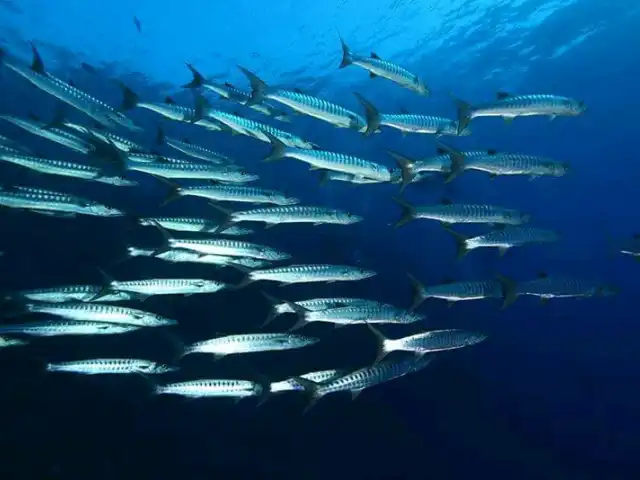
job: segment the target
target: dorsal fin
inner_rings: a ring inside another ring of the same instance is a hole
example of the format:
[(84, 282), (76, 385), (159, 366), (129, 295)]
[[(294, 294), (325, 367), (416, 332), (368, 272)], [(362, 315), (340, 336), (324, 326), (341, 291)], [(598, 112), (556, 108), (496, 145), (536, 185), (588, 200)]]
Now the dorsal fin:
[(31, 43), (33, 57), (32, 61), (31, 68), (34, 72), (42, 74), (45, 73), (45, 67), (41, 57), (37, 49), (33, 43)]
[(224, 85), (224, 86), (229, 88), (236, 89), (235, 85), (233, 85), (233, 84), (229, 82), (225, 82)]
[(512, 96), (510, 93), (503, 91), (499, 91), (496, 93), (496, 97), (498, 100), (502, 100)]
[(548, 273), (544, 272), (539, 272), (538, 274), (538, 278), (546, 278), (548, 277)]
[(296, 87), (297, 88), (293, 88), (292, 91), (300, 94), (304, 94), (304, 92), (300, 89)]
[(455, 283), (455, 279), (454, 279), (451, 277), (444, 277), (441, 282), (443, 284), (450, 284)]
[(399, 111), (401, 112), (399, 113), (406, 114), (410, 114), (409, 110), (407, 108), (403, 107), (401, 107)]
[(450, 205), (454, 203), (450, 200), (451, 199), (446, 198), (442, 198), (441, 200), (441, 204), (444, 205)]
[(372, 58), (376, 59), (381, 60), (381, 57), (377, 54), (375, 52), (371, 52), (371, 58)]
[(192, 143), (189, 139), (185, 137), (182, 141), (183, 141), (183, 143), (191, 144)]
[(174, 99), (172, 97), (168, 96), (164, 99), (165, 103), (172, 105), (175, 105), (176, 103)]
[(445, 155), (449, 153), (447, 150), (441, 147), (437, 147), (436, 150), (437, 154), (440, 155)]
[(634, 234), (633, 234), (632, 238), (640, 240), (640, 233), (636, 233)]
[(490, 150), (487, 150), (488, 155), (496, 155), (498, 153), (497, 150), (493, 149), (488, 149)]
[(27, 116), (28, 116), (28, 118), (35, 121), (39, 121), (41, 120), (39, 116), (38, 116), (32, 112), (29, 112)]

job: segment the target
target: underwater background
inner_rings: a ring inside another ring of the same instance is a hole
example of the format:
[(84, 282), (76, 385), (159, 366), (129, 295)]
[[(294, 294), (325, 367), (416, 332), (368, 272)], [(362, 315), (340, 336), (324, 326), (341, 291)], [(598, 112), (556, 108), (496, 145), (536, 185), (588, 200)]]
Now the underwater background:
[[(123, 82), (145, 100), (160, 101), (169, 94), (180, 104), (192, 105), (193, 95), (180, 87), (192, 78), (184, 64), (190, 62), (209, 77), (248, 87), (236, 64), (247, 66), (270, 84), (298, 88), (361, 112), (352, 91), (362, 94), (383, 111), (406, 110), (456, 118), (450, 92), (473, 103), (493, 99), (496, 91), (564, 94), (584, 101), (589, 109), (580, 118), (516, 119), (510, 126), (498, 119), (474, 122), (472, 136), (451, 139), (458, 149), (489, 148), (543, 155), (572, 164), (566, 177), (534, 180), (466, 174), (446, 185), (438, 178), (410, 186), (402, 197), (416, 204), (438, 203), (442, 198), (505, 205), (530, 213), (540, 225), (557, 230), (562, 239), (554, 244), (516, 249), (501, 257), (494, 251), (477, 251), (457, 262), (453, 239), (436, 224), (416, 221), (396, 230), (398, 185), (319, 184), (319, 175), (296, 161), (261, 164), (269, 145), (243, 137), (170, 122), (142, 109), (128, 113), (145, 131), (134, 138), (153, 150), (159, 124), (171, 136), (215, 148), (260, 175), (260, 184), (317, 204), (346, 209), (366, 219), (352, 226), (284, 226), (256, 236), (292, 254), (299, 263), (347, 263), (378, 271), (373, 279), (341, 285), (303, 285), (269, 290), (281, 296), (303, 298), (317, 292), (369, 297), (407, 307), (411, 304), (410, 272), (428, 286), (446, 279), (465, 280), (502, 274), (521, 281), (542, 272), (563, 273), (610, 282), (622, 290), (616, 297), (540, 302), (524, 297), (502, 311), (499, 301), (462, 302), (452, 307), (432, 299), (421, 307), (431, 327), (479, 329), (490, 336), (483, 344), (439, 357), (426, 370), (366, 391), (353, 402), (347, 394), (327, 397), (306, 414), (304, 395), (278, 396), (261, 405), (150, 396), (147, 384), (139, 378), (104, 378), (47, 375), (42, 362), (88, 357), (133, 355), (170, 361), (173, 340), (155, 332), (126, 337), (35, 340), (28, 348), (0, 351), (0, 477), (8, 479), (217, 478), (469, 478), (483, 473), (498, 478), (566, 479), (639, 478), (640, 412), (637, 261), (616, 254), (612, 243), (634, 235), (639, 227), (635, 136), (638, 130), (640, 64), (636, 56), (640, 6), (630, 1), (390, 1), (257, 2), (244, 0), (163, 2), (114, 0), (104, 5), (72, 1), (0, 0), (1, 48), (30, 62), (30, 40), (39, 48), (48, 71), (114, 106), (122, 100), (115, 79)], [(0, 210), (1, 291), (101, 281), (100, 267), (116, 278), (174, 275), (240, 281), (239, 272), (194, 264), (165, 264), (148, 259), (121, 261), (129, 244), (156, 246), (163, 240), (156, 230), (137, 227), (131, 219), (61, 219)], [(312, 325), (304, 329), (324, 339), (309, 350), (224, 359), (188, 358), (183, 361), (193, 376), (219, 374), (241, 378), (259, 373), (275, 380), (315, 369), (364, 366), (375, 359), (375, 339), (365, 330)], [(178, 299), (152, 298), (144, 306), (181, 322), (180, 336), (191, 341), (224, 333), (258, 329), (270, 309), (257, 286), (241, 290)], [(142, 187), (130, 190), (52, 177), (3, 164), (2, 184), (30, 184), (85, 195), (139, 215), (217, 215), (206, 203), (186, 198), (160, 208), (168, 188), (153, 178), (136, 176)], [(386, 130), (370, 138), (298, 115), (291, 124), (276, 125), (326, 148), (357, 155), (394, 167), (386, 148), (417, 158), (434, 154), (434, 137)], [(426, 99), (355, 68), (338, 69), (341, 53), (338, 32), (356, 51), (372, 51), (428, 79), (433, 95)], [(57, 101), (3, 68), (0, 74), (0, 113), (52, 118)], [(76, 154), (4, 123), (0, 131), (42, 155), (63, 158)], [(289, 326), (292, 319), (281, 316), (268, 327), (272, 332)]]

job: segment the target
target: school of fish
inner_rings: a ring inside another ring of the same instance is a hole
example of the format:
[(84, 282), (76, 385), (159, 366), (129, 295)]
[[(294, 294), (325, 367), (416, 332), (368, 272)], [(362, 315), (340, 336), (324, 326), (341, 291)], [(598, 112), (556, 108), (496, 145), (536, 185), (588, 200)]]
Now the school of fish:
[[(506, 205), (444, 201), (440, 204), (414, 205), (400, 196), (409, 185), (439, 175), (448, 183), (466, 171), (479, 171), (492, 176), (560, 177), (569, 172), (569, 164), (521, 152), (461, 151), (441, 138), (473, 135), (470, 127), (482, 117), (501, 117), (507, 122), (525, 116), (576, 117), (587, 111), (583, 101), (551, 94), (498, 94), (496, 99), (477, 105), (454, 97), (457, 119), (407, 112), (380, 112), (372, 101), (357, 93), (361, 113), (299, 90), (269, 85), (245, 66), (237, 66), (247, 80), (247, 88), (207, 80), (193, 64), (186, 64), (193, 79), (182, 87), (194, 93), (194, 105), (181, 105), (169, 97), (159, 103), (144, 98), (122, 83), (123, 102), (115, 108), (48, 72), (35, 44), (31, 65), (0, 50), (0, 62), (19, 77), (57, 99), (59, 107), (50, 123), (32, 115), (23, 118), (0, 113), (0, 120), (81, 154), (86, 162), (44, 157), (6, 136), (0, 136), (0, 161), (33, 171), (128, 189), (139, 187), (136, 175), (147, 175), (159, 180), (167, 192), (164, 204), (192, 196), (212, 205), (224, 220), (193, 216), (133, 218), (137, 226), (158, 228), (164, 241), (157, 249), (128, 245), (127, 257), (151, 257), (170, 264), (184, 262), (231, 267), (243, 273), (243, 279), (233, 284), (202, 278), (158, 278), (114, 279), (105, 271), (101, 285), (66, 285), (6, 293), (4, 300), (8, 318), (0, 326), (0, 348), (29, 345), (28, 337), (120, 335), (148, 328), (167, 329), (179, 348), (174, 362), (165, 364), (142, 358), (93, 358), (46, 364), (46, 371), (93, 375), (139, 374), (148, 380), (156, 394), (192, 397), (256, 398), (260, 404), (275, 393), (296, 392), (309, 398), (307, 409), (327, 394), (349, 391), (354, 399), (364, 389), (423, 370), (441, 352), (469, 347), (488, 339), (483, 332), (458, 329), (424, 329), (426, 317), (415, 310), (428, 298), (449, 302), (496, 299), (506, 308), (520, 296), (538, 296), (545, 303), (554, 298), (573, 298), (614, 295), (616, 287), (569, 276), (539, 274), (537, 278), (517, 282), (505, 276), (429, 285), (410, 274), (414, 301), (405, 308), (369, 298), (344, 297), (320, 284), (318, 297), (293, 299), (259, 290), (272, 308), (263, 326), (288, 313), (298, 320), (285, 332), (239, 331), (186, 344), (179, 340), (179, 321), (147, 311), (141, 302), (150, 296), (220, 295), (258, 283), (260, 289), (275, 285), (365, 281), (377, 272), (352, 265), (318, 263), (300, 264), (286, 251), (250, 240), (258, 228), (287, 228), (285, 224), (335, 225), (339, 229), (365, 220), (349, 211), (309, 204), (285, 193), (260, 186), (259, 177), (229, 157), (186, 139), (171, 138), (159, 127), (155, 141), (175, 153), (176, 157), (162, 155), (127, 137), (143, 130), (126, 115), (131, 109), (144, 109), (163, 119), (211, 131), (247, 136), (271, 145), (264, 162), (294, 159), (321, 173), (321, 185), (331, 180), (356, 185), (387, 183), (398, 185), (399, 195), (393, 198), (401, 212), (395, 228), (419, 219), (439, 222), (455, 242), (459, 260), (477, 248), (496, 248), (502, 257), (509, 249), (559, 241), (557, 232), (532, 224), (530, 215)], [(273, 381), (218, 377), (191, 379), (180, 367), (182, 357), (199, 354), (216, 357), (309, 348), (323, 339), (299, 333), (307, 324), (316, 322), (356, 328), (378, 341), (378, 358), (359, 369), (305, 372)], [(438, 154), (416, 160), (396, 151), (387, 151), (398, 167), (393, 169), (368, 159), (324, 148), (286, 130), (301, 114), (366, 137), (391, 128), (406, 134), (434, 135)], [(134, 217), (130, 212), (64, 192), (22, 185), (0, 185), (0, 206), (65, 219), (83, 215), (98, 217)], [(342, 37), (338, 39), (343, 53), (339, 68), (359, 68), (387, 83), (387, 88), (404, 88), (424, 97), (432, 94), (426, 80), (375, 53), (368, 55), (353, 52)], [(390, 337), (378, 329), (382, 325), (421, 324), (420, 333)], [(489, 228), (475, 237), (452, 228), (457, 224), (475, 224)], [(636, 236), (619, 253), (640, 259), (640, 237)], [(64, 115), (69, 106), (87, 115), (85, 123), (71, 123)], [(208, 96), (213, 93), (233, 108), (233, 112), (213, 108)], [(264, 117), (265, 122), (244, 116), (242, 107)], [(37, 314), (37, 321), (19, 321), (26, 314)]]

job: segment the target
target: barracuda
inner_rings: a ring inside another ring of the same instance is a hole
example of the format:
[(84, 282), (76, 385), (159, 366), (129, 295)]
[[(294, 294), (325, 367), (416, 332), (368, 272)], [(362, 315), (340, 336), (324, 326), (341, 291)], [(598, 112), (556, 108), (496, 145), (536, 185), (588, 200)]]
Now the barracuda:
[(33, 60), (31, 66), (24, 65), (17, 62), (9, 61), (5, 56), (4, 52), (0, 51), (0, 60), (9, 68), (30, 82), (38, 88), (81, 111), (106, 127), (112, 128), (120, 126), (133, 131), (141, 131), (140, 127), (136, 126), (130, 119), (105, 103), (91, 96), (85, 92), (61, 80), (46, 72), (43, 61), (33, 43), (32, 46)]

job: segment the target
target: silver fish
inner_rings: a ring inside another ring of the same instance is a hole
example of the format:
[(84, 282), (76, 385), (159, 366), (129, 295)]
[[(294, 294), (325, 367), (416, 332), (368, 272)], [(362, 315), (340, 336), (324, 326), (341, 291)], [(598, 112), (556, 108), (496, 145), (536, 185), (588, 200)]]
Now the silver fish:
[(144, 147), (140, 144), (110, 131), (97, 128), (90, 128), (83, 125), (66, 121), (62, 124), (68, 128), (76, 131), (87, 136), (89, 139), (94, 137), (106, 143), (112, 143), (115, 147), (121, 151), (128, 153), (136, 151), (140, 152), (144, 150)]
[(426, 298), (434, 298), (446, 300), (450, 306), (459, 301), (479, 300), (493, 298), (504, 299), (503, 308), (507, 306), (507, 298), (510, 286), (504, 283), (502, 277), (492, 280), (465, 281), (445, 283), (426, 287), (419, 282), (415, 277), (409, 275), (412, 284), (413, 292), (413, 303), (410, 310), (416, 309)]
[(247, 242), (228, 239), (185, 239), (170, 238), (168, 241), (168, 247), (194, 251), (206, 255), (219, 255), (237, 257), (245, 257), (268, 260), (285, 260), (291, 257), (289, 254), (277, 250), (273, 248), (262, 245)]
[(221, 379), (203, 379), (201, 380), (190, 381), (157, 386), (155, 390), (155, 394), (169, 394), (178, 395), (191, 398), (218, 397), (227, 397), (239, 399), (247, 397), (255, 397), (263, 395), (263, 387), (259, 384), (255, 382), (243, 380)]
[(264, 142), (269, 142), (270, 140), (266, 133), (280, 140), (281, 142), (290, 147), (304, 149), (313, 149), (316, 145), (288, 132), (278, 129), (267, 124), (248, 119), (243, 117), (218, 110), (207, 108), (205, 117), (224, 125), (233, 132), (252, 137)]
[(118, 186), (137, 186), (139, 183), (117, 176), (110, 176), (105, 174), (102, 168), (87, 163), (83, 163), (60, 160), (31, 156), (17, 153), (7, 153), (0, 151), (0, 160), (27, 168), (42, 173), (82, 179), (102, 183)]
[(193, 76), (192, 81), (182, 86), (186, 88), (196, 88), (203, 87), (218, 94), (221, 99), (230, 100), (252, 109), (258, 112), (280, 121), (290, 123), (291, 121), (287, 112), (278, 109), (266, 102), (255, 104), (246, 104), (251, 98), (251, 94), (240, 89), (228, 82), (221, 84), (207, 80), (190, 64), (186, 64)]
[(311, 397), (311, 401), (305, 409), (305, 413), (314, 406), (317, 401), (326, 395), (339, 392), (350, 391), (353, 400), (365, 389), (375, 386), (423, 369), (431, 363), (433, 356), (426, 355), (418, 358), (407, 358), (399, 360), (387, 360), (354, 371), (329, 381), (318, 383), (299, 377), (293, 378)]
[(356, 65), (368, 71), (372, 79), (378, 76), (388, 79), (401, 86), (422, 95), (428, 96), (430, 93), (426, 83), (419, 77), (400, 66), (380, 58), (376, 53), (372, 52), (370, 57), (359, 55), (352, 53), (342, 38), (340, 37), (342, 48), (343, 57), (339, 68), (344, 68), (350, 65)]
[(175, 320), (168, 319), (153, 313), (131, 308), (105, 304), (95, 303), (46, 303), (30, 303), (25, 305), (26, 312), (33, 313), (44, 313), (57, 316), (71, 320), (113, 323), (131, 325), (143, 327), (156, 327), (178, 325)]
[(317, 311), (311, 311), (303, 308), (296, 304), (290, 303), (291, 308), (295, 308), (299, 318), (298, 322), (289, 330), (294, 330), (303, 327), (309, 323), (316, 322), (332, 323), (337, 326), (342, 325), (351, 325), (364, 322), (373, 323), (384, 323), (407, 324), (425, 320), (425, 316), (390, 305), (384, 304), (354, 304)]
[(183, 356), (195, 353), (202, 353), (211, 354), (218, 358), (228, 355), (259, 352), (288, 350), (300, 348), (312, 345), (320, 340), (316, 338), (286, 333), (256, 333), (254, 334), (248, 334), (232, 335), (194, 343), (186, 348), (183, 353)]
[(192, 250), (180, 249), (171, 249), (159, 252), (155, 249), (140, 249), (136, 247), (128, 247), (128, 254), (130, 257), (141, 256), (156, 258), (173, 263), (197, 263), (214, 265), (219, 266), (230, 266), (237, 265), (244, 266), (248, 268), (259, 268), (264, 267), (270, 264), (268, 261), (251, 258), (246, 258), (235, 256), (229, 256), (209, 254), (203, 254)]
[[(345, 375), (344, 371), (333, 369), (325, 370), (307, 373), (299, 376), (302, 378), (317, 383), (323, 383)], [(293, 377), (285, 380), (270, 383), (270, 394), (279, 393), (289, 391), (298, 391), (303, 389), (296, 381)]]
[(51, 127), (45, 123), (33, 118), (25, 119), (11, 115), (0, 115), (0, 118), (9, 122), (33, 134), (64, 146), (82, 154), (88, 154), (94, 150), (93, 145), (89, 142), (81, 137), (59, 128)]
[(537, 279), (524, 282), (518, 283), (516, 287), (516, 295), (535, 296), (540, 298), (542, 303), (554, 298), (585, 298), (599, 296), (611, 296), (619, 293), (619, 289), (612, 285), (596, 282), (581, 278), (556, 275), (549, 276), (545, 273), (541, 273)]
[(363, 132), (366, 137), (378, 131), (382, 125), (401, 131), (404, 135), (411, 133), (441, 135), (471, 135), (471, 130), (467, 128), (459, 134), (457, 122), (448, 118), (433, 116), (407, 113), (389, 114), (381, 114), (374, 105), (358, 93), (353, 93), (365, 109), (366, 115), (366, 127)]
[(277, 138), (265, 132), (271, 143), (272, 149), (270, 153), (263, 161), (269, 162), (281, 159), (287, 157), (296, 159), (306, 163), (317, 169), (323, 169), (346, 173), (361, 177), (374, 179), (379, 181), (386, 182), (391, 180), (391, 174), (388, 168), (380, 164), (353, 156), (340, 153), (318, 150), (310, 150), (288, 147)]
[(269, 99), (291, 108), (295, 111), (327, 122), (339, 128), (348, 128), (364, 132), (367, 126), (365, 120), (359, 115), (341, 106), (323, 99), (295, 91), (278, 88), (271, 88), (252, 72), (243, 67), (237, 66), (250, 82), (252, 90), (251, 98), (245, 105), (254, 105), (259, 104), (265, 99)]
[(218, 164), (225, 164), (230, 165), (235, 163), (232, 159), (228, 157), (186, 140), (180, 140), (165, 136), (161, 129), (158, 133), (158, 143), (165, 143), (171, 147), (191, 157), (207, 162)]
[[(343, 297), (330, 297), (326, 298), (320, 298), (298, 301), (294, 303), (308, 311), (320, 311), (353, 305), (379, 306), (381, 304), (377, 301), (357, 298)], [(270, 312), (263, 326), (269, 324), (278, 316), (287, 313), (296, 313), (296, 309), (291, 306), (290, 302), (280, 300), (264, 292), (262, 292), (271, 305)]]
[(402, 217), (393, 225), (397, 228), (415, 219), (425, 219), (436, 220), (446, 224), (463, 223), (497, 224), (518, 225), (528, 222), (530, 219), (530, 215), (511, 209), (491, 205), (477, 204), (455, 204), (445, 201), (439, 205), (435, 205), (416, 207), (399, 198), (394, 197), (394, 201), (400, 205), (402, 209)]
[(119, 216), (123, 216), (124, 212), (112, 207), (105, 206), (96, 202), (63, 193), (38, 188), (19, 186), (14, 186), (10, 189), (0, 188), (0, 204), (6, 207), (26, 209), (38, 213), (62, 217), (73, 216), (77, 214), (106, 217)]
[(394, 339), (387, 338), (371, 325), (368, 322), (367, 325), (376, 337), (379, 343), (378, 355), (376, 361), (379, 362), (385, 358), (388, 354), (394, 351), (405, 351), (412, 352), (420, 356), (431, 353), (462, 348), (480, 343), (486, 339), (487, 335), (480, 333), (456, 329), (436, 330), (424, 332), (405, 337)]
[[(346, 173), (328, 170), (320, 170), (320, 178), (319, 180), (320, 186), (324, 186), (329, 180), (336, 181), (344, 182), (354, 184), (378, 184), (383, 182), (375, 179), (367, 178)], [(393, 180), (393, 173), (391, 176)]]
[(143, 226), (152, 226), (156, 227), (159, 225), (167, 230), (190, 232), (197, 232), (210, 233), (215, 232), (223, 235), (236, 236), (240, 236), (252, 234), (253, 230), (246, 228), (235, 226), (230, 226), (219, 232), (218, 230), (221, 224), (202, 217), (155, 217), (151, 218), (139, 218), (138, 223)]
[[(11, 347), (24, 346), (28, 345), (29, 343), (28, 341), (24, 340), (0, 336), (0, 349)], [(0, 329), (1, 331), (1, 326)]]
[(157, 161), (152, 163), (129, 163), (126, 167), (130, 170), (141, 172), (168, 179), (188, 179), (211, 180), (244, 183), (256, 180), (258, 176), (234, 166), (222, 166), (209, 163), (181, 162)]
[(241, 185), (196, 185), (192, 186), (177, 186), (168, 195), (165, 203), (169, 202), (181, 197), (192, 196), (204, 198), (215, 201), (219, 201), (249, 203), (259, 204), (264, 203), (280, 205), (291, 205), (299, 203), (299, 199), (293, 197), (289, 197), (280, 191), (256, 187)]
[(30, 67), (18, 62), (10, 61), (6, 58), (4, 52), (0, 51), (0, 58), (6, 66), (30, 82), (38, 88), (81, 111), (106, 127), (112, 128), (120, 126), (133, 131), (140, 131), (141, 129), (122, 113), (74, 86), (67, 83), (46, 72), (43, 62), (35, 46), (32, 44), (33, 61)]
[[(227, 287), (224, 283), (212, 280), (199, 279), (195, 278), (172, 278), (168, 279), (151, 279), (124, 281), (110, 280), (103, 293), (108, 296), (112, 292), (127, 292), (131, 294), (136, 294), (143, 298), (156, 295), (190, 295), (200, 293), (215, 293)], [(99, 294), (95, 300), (103, 300)]]
[[(97, 285), (67, 285), (67, 286), (44, 288), (28, 290), (22, 290), (8, 296), (10, 298), (16, 297), (21, 299), (25, 299), (36, 302), (60, 303), (69, 302), (90, 302), (102, 291), (102, 287)], [(101, 302), (116, 302), (133, 300), (137, 298), (135, 295), (124, 292), (114, 292), (101, 298)]]
[(292, 265), (284, 267), (279, 267), (260, 270), (253, 270), (248, 272), (245, 278), (236, 288), (242, 287), (257, 281), (273, 281), (285, 284), (323, 282), (332, 283), (338, 281), (356, 281), (361, 280), (375, 276), (376, 272), (358, 267), (343, 265), (319, 264), (305, 264), (303, 265)]
[(551, 230), (534, 227), (524, 226), (508, 226), (504, 228), (492, 231), (486, 234), (473, 237), (469, 237), (446, 227), (445, 228), (455, 239), (457, 247), (457, 255), (458, 259), (462, 258), (470, 251), (477, 248), (498, 248), (501, 257), (511, 248), (530, 244), (555, 243), (559, 238), (558, 234)]
[(267, 224), (266, 229), (278, 224), (299, 223), (312, 223), (313, 225), (332, 224), (350, 225), (362, 221), (362, 217), (340, 210), (314, 206), (310, 206), (295, 205), (293, 206), (284, 206), (261, 208), (249, 210), (233, 212), (225, 210), (228, 216), (227, 222), (220, 226), (220, 230), (228, 224), (243, 222), (263, 222)]
[(148, 360), (131, 358), (99, 358), (85, 360), (55, 363), (48, 363), (46, 368), (48, 372), (65, 372), (89, 375), (100, 374), (161, 374), (176, 371), (177, 367), (172, 367)]
[(20, 324), (10, 324), (0, 325), (0, 333), (5, 334), (20, 334), (41, 337), (47, 337), (73, 335), (101, 335), (122, 334), (138, 330), (143, 327), (133, 325), (88, 321), (64, 320), (50, 320), (52, 321), (35, 322)]
[(558, 116), (578, 116), (586, 111), (586, 106), (583, 101), (576, 100), (571, 98), (553, 95), (541, 94), (513, 95), (506, 92), (498, 92), (495, 101), (473, 106), (462, 100), (456, 99), (458, 115), (458, 127), (460, 131), (466, 128), (473, 118), (492, 116), (501, 117), (509, 122), (519, 116), (547, 116), (552, 119)]

